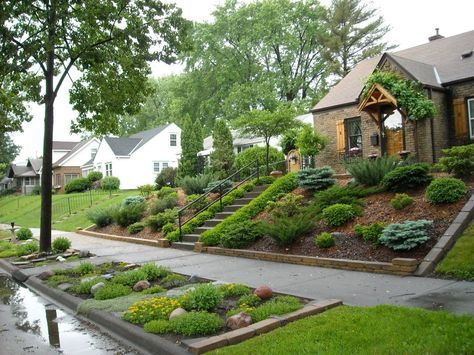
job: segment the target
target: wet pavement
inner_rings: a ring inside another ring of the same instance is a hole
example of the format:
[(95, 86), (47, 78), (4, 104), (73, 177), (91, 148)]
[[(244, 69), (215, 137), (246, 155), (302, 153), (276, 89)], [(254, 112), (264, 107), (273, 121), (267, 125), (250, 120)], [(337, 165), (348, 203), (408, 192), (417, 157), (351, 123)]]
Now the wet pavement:
[(0, 273), (0, 354), (10, 355), (29, 354), (67, 354), (76, 355), (80, 354), (95, 355), (105, 354), (124, 355), (134, 355), (139, 353), (133, 349), (116, 341), (91, 324), (78, 319), (14, 281), (6, 275)]

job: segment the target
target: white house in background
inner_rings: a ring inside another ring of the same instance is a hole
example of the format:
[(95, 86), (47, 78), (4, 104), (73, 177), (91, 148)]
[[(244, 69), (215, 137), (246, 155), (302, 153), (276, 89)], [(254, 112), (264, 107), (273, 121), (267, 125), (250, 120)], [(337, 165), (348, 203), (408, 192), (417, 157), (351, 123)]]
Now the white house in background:
[(85, 176), (92, 171), (98, 171), (102, 172), (104, 176), (114, 176), (120, 179), (121, 184), (120, 189), (134, 189), (141, 185), (148, 184), (153, 184), (156, 177), (165, 167), (178, 167), (178, 157), (181, 152), (181, 130), (176, 124), (172, 123), (134, 134), (128, 137), (104, 137), (100, 143), (95, 157), (82, 166), (82, 173)]
[[(231, 130), (233, 141), (234, 153), (237, 154), (241, 152), (246, 149), (256, 146), (265, 146), (265, 141), (263, 137), (241, 137), (238, 130)], [(213, 151), (213, 140), (212, 135), (205, 138), (203, 144), (204, 149), (198, 153), (198, 156), (202, 156), (207, 159)], [(314, 125), (312, 114), (308, 112), (308, 114), (301, 115), (296, 117), (300, 122), (308, 124), (312, 126)], [(280, 137), (275, 137), (270, 139), (270, 146), (271, 146), (281, 151), (280, 142)]]
[[(96, 153), (100, 142), (95, 138), (90, 138), (92, 139), (82, 141), (75, 144), (71, 150), (65, 154), (62, 154), (60, 158), (54, 161), (53, 166), (53, 187), (59, 192), (64, 192), (64, 186), (70, 181), (82, 176), (81, 166), (90, 160), (93, 159)], [(61, 143), (70, 143), (68, 142), (58, 142)], [(54, 156), (54, 149), (53, 154)]]
[(52, 161), (53, 163), (57, 161), (72, 150), (75, 146), (76, 146), (81, 142), (75, 141), (53, 141), (52, 148)]

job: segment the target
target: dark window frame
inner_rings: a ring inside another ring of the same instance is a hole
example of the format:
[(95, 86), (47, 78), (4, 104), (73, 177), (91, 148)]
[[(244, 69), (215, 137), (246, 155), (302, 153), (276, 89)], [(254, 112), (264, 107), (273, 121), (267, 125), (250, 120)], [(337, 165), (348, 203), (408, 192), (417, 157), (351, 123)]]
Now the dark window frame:
[[(363, 142), (362, 125), (361, 116), (357, 116), (353, 117), (347, 118), (344, 120), (345, 140), (345, 147), (346, 153), (349, 153), (351, 148), (355, 148), (355, 146), (351, 146), (351, 137), (360, 137), (360, 147), (358, 147), (362, 152), (363, 146)], [(359, 124), (360, 134), (356, 135), (350, 135), (350, 130), (349, 125), (354, 122), (358, 122)]]

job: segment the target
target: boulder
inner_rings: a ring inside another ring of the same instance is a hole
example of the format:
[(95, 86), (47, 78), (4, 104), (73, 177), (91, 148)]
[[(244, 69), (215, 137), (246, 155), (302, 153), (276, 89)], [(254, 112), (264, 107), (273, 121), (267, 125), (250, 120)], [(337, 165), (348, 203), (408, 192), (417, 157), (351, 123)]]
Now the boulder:
[(104, 282), (100, 282), (96, 284), (91, 287), (91, 294), (94, 295), (95, 295), (96, 292), (100, 289), (105, 286), (105, 283)]
[(101, 277), (105, 279), (105, 280), (109, 280), (113, 278), (114, 276), (114, 274), (110, 273), (108, 273), (101, 276)]
[(125, 271), (133, 269), (139, 267), (139, 265), (134, 263), (132, 263), (124, 265), (122, 269), (124, 270), (122, 271)]
[(258, 296), (259, 298), (263, 299), (267, 299), (271, 298), (273, 294), (272, 290), (269, 286), (265, 285), (261, 285), (263, 286), (259, 286), (256, 290), (255, 288), (254, 294)]
[(196, 275), (191, 275), (188, 280), (189, 283), (198, 283), (200, 280), (200, 278)]
[(62, 291), (66, 291), (72, 287), (73, 285), (70, 283), (62, 283), (57, 286), (58, 289)]
[(56, 259), (56, 261), (63, 262), (67, 260), (61, 256), (58, 256)]
[(244, 312), (241, 312), (237, 314), (228, 318), (227, 319), (225, 324), (227, 328), (233, 330), (241, 328), (248, 326), (252, 323), (252, 320), (250, 315)]
[(150, 283), (146, 280), (140, 280), (142, 281), (138, 281), (133, 287), (133, 291), (138, 292), (140, 292), (144, 290), (149, 288), (150, 287)]
[(39, 274), (37, 277), (42, 280), (48, 279), (50, 277), (55, 275), (55, 272), (51, 270), (46, 270), (48, 271), (45, 271)]
[(89, 257), (90, 253), (89, 250), (80, 250), (78, 255), (80, 259), (81, 258), (85, 258)]
[(25, 255), (21, 256), (20, 259), (26, 261), (26, 260), (30, 260), (34, 259), (38, 257), (38, 253), (32, 253), (34, 254)]
[(170, 320), (174, 318), (184, 314), (188, 312), (185, 309), (181, 308), (176, 308), (176, 309), (172, 311), (169, 317), (169, 321)]
[(83, 283), (91, 281), (97, 278), (97, 276), (89, 276), (91, 277), (86, 277), (81, 279), (80, 282)]

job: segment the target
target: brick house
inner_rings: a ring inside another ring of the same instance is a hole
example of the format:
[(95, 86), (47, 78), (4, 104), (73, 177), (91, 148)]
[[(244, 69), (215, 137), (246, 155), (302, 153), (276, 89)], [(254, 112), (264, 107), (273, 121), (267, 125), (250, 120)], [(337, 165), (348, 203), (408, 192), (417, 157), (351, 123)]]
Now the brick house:
[[(421, 161), (436, 162), (442, 154), (441, 150), (450, 146), (474, 143), (474, 30), (446, 38), (440, 35), (437, 30), (436, 35), (430, 37), (428, 43), (392, 53), (388, 53), (362, 61), (345, 77), (312, 109), (315, 129), (329, 138), (326, 148), (317, 158), (318, 165), (330, 165), (338, 172), (344, 172), (342, 161), (355, 153), (366, 157), (373, 154), (380, 155), (397, 155), (402, 151), (409, 151), (412, 156)], [(404, 78), (414, 80), (421, 84), (428, 98), (432, 100), (436, 107), (436, 115), (429, 119), (414, 121), (408, 119), (394, 97), (380, 85), (374, 85), (365, 98), (361, 95), (365, 81), (376, 69), (397, 71)]]

